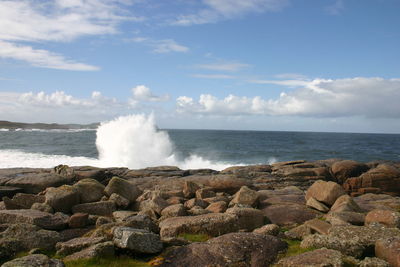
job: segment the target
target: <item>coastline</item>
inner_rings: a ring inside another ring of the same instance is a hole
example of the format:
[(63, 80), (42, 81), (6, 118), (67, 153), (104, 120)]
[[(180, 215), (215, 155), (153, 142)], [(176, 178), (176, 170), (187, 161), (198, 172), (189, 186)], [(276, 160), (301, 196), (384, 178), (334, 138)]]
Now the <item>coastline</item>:
[[(123, 168), (70, 167), (62, 164), (54, 168), (22, 168), (0, 169), (0, 196), (4, 200), (0, 202), (0, 261), (5, 262), (14, 258), (21, 253), (32, 251), (31, 255), (13, 260), (18, 261), (39, 259), (48, 262), (64, 261), (68, 267), (81, 261), (91, 261), (95, 258), (110, 258), (114, 261), (140, 259), (142, 266), (202, 266), (209, 264), (225, 266), (232, 262), (246, 266), (299, 266), (311, 260), (316, 264), (324, 260), (333, 261), (360, 266), (370, 261), (381, 264), (368, 266), (386, 266), (387, 262), (395, 266), (393, 252), (400, 243), (400, 162), (374, 162), (364, 163), (348, 160), (331, 159), (310, 162), (302, 160), (262, 165), (234, 166), (220, 171), (208, 169), (184, 170), (171, 166), (153, 167), (135, 170)], [(221, 243), (228, 247), (225, 255), (221, 255)], [(41, 255), (44, 250), (53, 252), (50, 257)], [(26, 240), (36, 240), (33, 244)], [(12, 238), (13, 246), (9, 246)]]

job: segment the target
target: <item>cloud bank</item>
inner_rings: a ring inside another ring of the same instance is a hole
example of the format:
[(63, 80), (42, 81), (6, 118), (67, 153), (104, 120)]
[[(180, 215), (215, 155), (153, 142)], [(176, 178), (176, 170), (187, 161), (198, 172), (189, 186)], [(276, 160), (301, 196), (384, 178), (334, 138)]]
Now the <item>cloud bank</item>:
[(185, 96), (178, 97), (176, 101), (177, 111), (181, 113), (203, 114), (229, 116), (242, 115), (295, 116), (318, 117), (341, 117), (360, 116), (368, 118), (400, 118), (400, 106), (398, 102), (400, 98), (400, 79), (367, 78), (359, 77), (358, 78), (336, 79), (338, 80), (326, 79), (316, 79), (309, 81), (263, 81), (263, 83), (268, 83), (284, 85), (291, 87), (295, 86), (299, 87), (289, 92), (282, 92), (278, 98), (274, 99), (265, 99), (259, 96), (251, 97), (230, 95), (222, 99), (220, 99), (210, 94), (201, 94), (198, 100)]

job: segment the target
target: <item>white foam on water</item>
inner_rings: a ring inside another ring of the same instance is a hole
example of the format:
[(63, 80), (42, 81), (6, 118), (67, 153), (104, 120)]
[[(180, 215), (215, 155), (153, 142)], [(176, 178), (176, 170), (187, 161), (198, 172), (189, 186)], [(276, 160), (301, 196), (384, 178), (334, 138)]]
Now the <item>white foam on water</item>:
[(168, 165), (177, 166), (183, 169), (191, 169), (208, 168), (216, 170), (221, 170), (235, 164), (224, 162), (215, 162), (194, 154), (189, 157), (182, 160), (179, 160), (174, 150), (174, 146), (167, 132), (158, 130), (153, 115), (148, 115), (140, 114), (120, 117), (110, 121), (101, 123), (97, 130), (96, 144), (99, 154), (99, 158), (75, 157), (63, 155), (47, 155), (39, 153), (29, 153), (17, 150), (0, 150), (0, 168), (23, 167), (49, 168), (62, 164), (73, 166), (79, 166), (88, 165), (98, 167), (126, 167), (134, 169), (156, 166)]
[(174, 151), (174, 146), (168, 135), (168, 133), (157, 129), (153, 115), (148, 115), (141, 114), (137, 115), (131, 115), (117, 118), (111, 121), (103, 123), (98, 127), (97, 134), (96, 145), (99, 152), (99, 159), (104, 165), (111, 166), (123, 166), (134, 169), (154, 166), (169, 165), (177, 166), (183, 169), (189, 169), (208, 168), (220, 170), (225, 168), (233, 164), (221, 162), (213, 162), (197, 155), (193, 155), (183, 160), (179, 160)]
[(92, 166), (101, 167), (99, 160), (94, 158), (80, 157), (74, 157), (62, 155), (49, 155), (38, 153), (30, 153), (24, 152), (17, 150), (0, 150), (0, 168), (28, 167), (29, 168), (50, 168), (56, 166), (60, 164), (65, 164), (71, 166), (80, 166), (87, 165)]

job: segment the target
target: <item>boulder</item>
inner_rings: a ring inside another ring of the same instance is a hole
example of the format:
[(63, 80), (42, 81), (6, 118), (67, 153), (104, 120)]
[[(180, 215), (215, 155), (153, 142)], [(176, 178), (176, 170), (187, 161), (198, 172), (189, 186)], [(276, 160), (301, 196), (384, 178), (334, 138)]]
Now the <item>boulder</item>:
[(22, 209), (18, 210), (0, 210), (0, 223), (9, 223), (11, 224), (26, 223), (35, 225), (44, 229), (53, 230), (58, 230), (63, 229), (67, 226), (67, 222), (65, 217), (35, 210), (27, 209)]
[(360, 226), (364, 225), (365, 218), (365, 214), (361, 213), (353, 212), (329, 212), (325, 217), (327, 222), (328, 222), (332, 225), (360, 225)]
[(138, 213), (134, 211), (124, 210), (121, 210), (113, 212), (112, 216), (115, 220), (117, 222), (122, 222), (126, 219), (132, 216), (138, 215), (136, 214)]
[(194, 206), (198, 206), (204, 208), (205, 208), (209, 205), (208, 202), (205, 201), (201, 199), (193, 198), (189, 200), (184, 203), (184, 207), (188, 209), (190, 209), (194, 207)]
[(222, 213), (226, 211), (227, 207), (227, 203), (224, 201), (220, 201), (212, 203), (208, 206), (207, 206), (206, 210), (210, 211), (214, 213)]
[(396, 267), (400, 267), (400, 237), (398, 236), (396, 237), (390, 237), (379, 239), (376, 241), (375, 246), (375, 256), (386, 261), (390, 264), (390, 266)]
[(137, 253), (152, 254), (157, 253), (162, 251), (163, 245), (160, 239), (160, 236), (154, 233), (141, 229), (137, 229), (129, 227), (116, 227), (113, 232), (114, 237), (113, 240), (114, 245), (120, 248), (124, 249), (128, 249), (133, 251)]
[(185, 181), (184, 185), (183, 186), (183, 194), (185, 198), (192, 198), (194, 197), (197, 190), (200, 189), (200, 186), (197, 184), (193, 182), (189, 181)]
[(307, 200), (306, 205), (307, 206), (311, 208), (315, 209), (322, 212), (328, 212), (329, 210), (329, 208), (324, 204), (320, 202), (312, 197), (311, 197)]
[(72, 212), (75, 213), (85, 213), (93, 215), (107, 216), (111, 216), (114, 211), (116, 210), (116, 206), (114, 202), (112, 201), (102, 201), (98, 202), (85, 203), (77, 205), (76, 205), (72, 207)]
[[(358, 267), (390, 267), (389, 263), (387, 261), (374, 257), (366, 257), (366, 258), (359, 262)], [(395, 266), (394, 264), (393, 266)]]
[(124, 209), (128, 208), (129, 204), (130, 204), (129, 200), (115, 193), (114, 193), (109, 197), (109, 201), (111, 201), (115, 202), (116, 206), (119, 208)]
[(360, 207), (361, 208), (366, 211), (370, 211), (376, 209), (384, 209), (396, 211), (400, 210), (400, 198), (384, 194), (375, 194), (370, 193), (356, 197), (354, 197), (354, 200)]
[(196, 194), (196, 198), (201, 199), (209, 198), (211, 197), (215, 197), (216, 195), (216, 194), (213, 190), (212, 188), (202, 188), (197, 190), (195, 196)]
[(252, 208), (230, 208), (226, 210), (226, 214), (231, 214), (237, 216), (238, 220), (237, 224), (240, 230), (252, 231), (253, 230), (260, 227), (265, 224), (265, 217), (262, 211)]
[(142, 211), (152, 211), (156, 213), (157, 215), (161, 215), (162, 210), (168, 206), (168, 204), (164, 199), (159, 196), (155, 196), (150, 199), (141, 201), (139, 204), (139, 210)]
[(60, 260), (56, 259), (52, 259), (45, 255), (41, 254), (34, 254), (12, 260), (3, 264), (2, 267), (65, 267), (64, 263)]
[(238, 220), (237, 216), (232, 214), (227, 214), (211, 213), (207, 214), (195, 216), (175, 217), (166, 219), (159, 223), (160, 230), (160, 234), (162, 239), (170, 237), (176, 237), (182, 234), (188, 233), (191, 234), (206, 234), (210, 236), (218, 236), (226, 233), (235, 232), (239, 230)]
[(13, 256), (15, 253), (20, 252), (28, 251), (34, 248), (39, 248), (45, 250), (50, 250), (54, 249), (55, 244), (61, 240), (61, 237), (59, 233), (55, 231), (44, 230), (36, 226), (29, 224), (23, 223), (10, 225), (5, 231), (0, 233), (0, 258), (3, 259)]
[(198, 267), (199, 266), (249, 266), (266, 267), (271, 265), (275, 260), (279, 252), (285, 250), (287, 246), (286, 243), (273, 236), (267, 236), (251, 233), (229, 233), (205, 242), (193, 243), (189, 245), (175, 248), (166, 253), (165, 260), (160, 266), (166, 267), (173, 266)]
[(83, 250), (70, 255), (64, 258), (66, 259), (63, 260), (68, 261), (84, 259), (103, 258), (107, 258), (112, 257), (115, 255), (115, 251), (113, 243), (110, 241), (107, 242), (99, 243), (91, 246)]
[(323, 247), (340, 251), (344, 254), (356, 257), (361, 257), (363, 253), (367, 252), (374, 247), (375, 243), (378, 239), (396, 236), (400, 236), (400, 229), (382, 227), (378, 225), (379, 226), (334, 226), (329, 229), (328, 235), (310, 235), (305, 237), (301, 243), (301, 247), (313, 248), (321, 248)]
[(47, 188), (52, 187), (57, 187), (72, 182), (71, 178), (61, 176), (57, 174), (53, 173), (44, 173), (38, 172), (40, 173), (29, 173), (21, 175), (6, 182), (5, 186), (11, 186), (21, 188), (23, 189), (25, 193), (36, 194), (41, 192)]
[(338, 198), (337, 198), (335, 202), (332, 206), (330, 210), (332, 212), (361, 212), (363, 211), (353, 199), (353, 198), (348, 195), (343, 195)]
[(329, 231), (332, 226), (332, 225), (326, 222), (319, 219), (314, 219), (307, 221), (303, 224), (306, 226), (310, 228), (312, 233), (328, 234)]
[[(41, 203), (45, 202), (45, 198), (43, 195), (39, 195), (22, 193), (18, 193), (12, 198), (13, 199), (8, 201), (12, 202), (12, 205), (16, 206), (22, 209), (29, 209), (35, 203)], [(7, 198), (6, 197), (2, 199), (4, 200)]]
[(253, 207), (257, 206), (259, 196), (256, 191), (252, 190), (246, 186), (242, 186), (239, 191), (235, 194), (233, 199), (231, 200), (230, 205), (231, 206), (235, 205), (236, 204), (241, 204), (248, 205)]
[(173, 205), (169, 206), (162, 210), (161, 214), (163, 218), (167, 218), (174, 217), (183, 216), (187, 215), (186, 209), (184, 208), (183, 204), (175, 204), (177, 205)]
[(245, 177), (254, 177), (263, 174), (267, 173), (271, 173), (272, 169), (270, 165), (247, 165), (245, 166), (235, 166), (229, 167), (225, 169), (220, 172), (222, 174), (234, 174), (238, 176)]
[(369, 168), (366, 164), (357, 162), (352, 160), (342, 160), (344, 161), (339, 161), (334, 163), (331, 167), (331, 171), (334, 176), (338, 182), (338, 183), (342, 184), (349, 178), (353, 177), (357, 177), (368, 170)]
[(130, 202), (131, 203), (135, 201), (137, 197), (141, 196), (141, 192), (137, 186), (125, 180), (118, 177), (113, 177), (109, 182), (107, 186), (104, 191), (107, 196), (111, 196), (114, 192), (115, 193), (129, 200)]
[(70, 228), (84, 228), (88, 223), (88, 219), (89, 215), (86, 213), (74, 213), (69, 219), (68, 224)]
[(46, 198), (45, 203), (51, 206), (54, 210), (54, 211), (58, 211), (66, 213), (71, 213), (71, 211), (72, 207), (78, 204), (79, 204), (80, 200), (79, 194), (77, 190), (72, 186), (66, 185), (64, 185), (57, 188), (47, 188), (46, 192), (45, 197)]
[(279, 234), (280, 230), (279, 226), (275, 224), (267, 224), (259, 228), (254, 229), (253, 232), (254, 233), (264, 235), (270, 235), (277, 236)]
[(189, 210), (188, 209), (188, 214), (192, 216), (202, 215), (210, 213), (212, 213), (212, 212), (203, 208), (198, 206), (194, 206), (194, 207)]
[(262, 209), (262, 211), (267, 218), (272, 222), (270, 223), (276, 224), (280, 226), (291, 226), (301, 224), (309, 220), (322, 216), (322, 214), (315, 210), (308, 208), (304, 205), (292, 204), (286, 204), (277, 204), (268, 206)]
[(80, 198), (80, 202), (83, 203), (97, 202), (98, 201), (102, 198), (105, 187), (105, 186), (100, 183), (96, 180), (87, 178), (88, 179), (83, 179), (74, 184), (73, 186), (76, 190), (78, 193)]
[(335, 266), (339, 267), (340, 266), (344, 266), (343, 258), (342, 254), (338, 251), (330, 249), (322, 248), (316, 250), (289, 257), (286, 257), (280, 260), (277, 265), (281, 267), (310, 267)]
[(54, 209), (49, 205), (45, 203), (34, 203), (31, 207), (32, 210), (36, 210), (48, 213), (54, 213)]
[(159, 227), (151, 220), (149, 216), (143, 215), (133, 215), (135, 216), (130, 216), (123, 219), (122, 221), (124, 225), (129, 227), (138, 229), (142, 229), (156, 233), (159, 233)]
[(104, 238), (98, 237), (99, 238), (87, 237), (78, 237), (80, 238), (75, 238), (67, 241), (65, 242), (60, 242), (56, 244), (57, 255), (66, 256), (82, 250), (91, 246), (99, 243), (104, 242)]
[(371, 169), (358, 177), (352, 178), (347, 179), (343, 185), (346, 190), (350, 193), (361, 192), (362, 188), (378, 188), (385, 193), (400, 194), (400, 169), (394, 165), (386, 164), (380, 164), (375, 168)]
[(372, 223), (379, 223), (384, 225), (387, 227), (395, 227), (400, 228), (400, 213), (398, 212), (393, 211), (389, 210), (380, 210), (376, 209), (369, 212), (368, 213), (365, 218), (365, 224), (368, 225)]
[(338, 184), (330, 181), (326, 182), (327, 181), (318, 180), (307, 190), (305, 198), (307, 200), (312, 197), (315, 199), (328, 205), (328, 206), (332, 206), (336, 200), (336, 199), (345, 194), (346, 194), (343, 188)]

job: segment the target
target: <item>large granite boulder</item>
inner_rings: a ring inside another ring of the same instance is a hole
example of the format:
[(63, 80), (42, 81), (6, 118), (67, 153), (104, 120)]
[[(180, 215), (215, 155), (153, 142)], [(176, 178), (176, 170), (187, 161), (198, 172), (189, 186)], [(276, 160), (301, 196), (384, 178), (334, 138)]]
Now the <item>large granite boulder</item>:
[(353, 177), (357, 177), (368, 170), (369, 168), (366, 164), (357, 162), (352, 160), (342, 160), (344, 161), (339, 161), (334, 163), (331, 167), (331, 171), (334, 176), (338, 182), (338, 183), (342, 184), (349, 178)]
[(182, 234), (188, 233), (191, 234), (206, 234), (210, 236), (218, 236), (227, 233), (239, 231), (238, 218), (236, 215), (228, 214), (210, 213), (196, 216), (174, 217), (163, 220), (159, 225), (160, 229), (160, 234), (162, 239), (172, 237), (176, 237)]
[(68, 222), (68, 218), (60, 215), (55, 215), (48, 213), (36, 210), (26, 209), (21, 209), (19, 210), (0, 210), (0, 223), (6, 223), (13, 224), (26, 223), (35, 225), (44, 229), (53, 230), (58, 230), (63, 229), (67, 226)]
[(266, 221), (266, 219), (263, 212), (257, 209), (251, 208), (240, 208), (236, 207), (234, 208), (230, 208), (226, 210), (226, 214), (231, 214), (237, 216), (238, 220), (238, 226), (240, 230), (242, 230), (251, 231), (264, 225)]
[(353, 198), (348, 195), (343, 195), (338, 198), (337, 198), (335, 202), (332, 206), (330, 210), (332, 212), (361, 212), (363, 211), (353, 199)]
[(45, 255), (41, 254), (34, 254), (12, 260), (3, 264), (2, 267), (65, 267), (64, 263), (60, 260), (56, 259), (52, 259)]
[(286, 243), (273, 236), (267, 236), (251, 233), (230, 233), (211, 239), (207, 242), (193, 243), (189, 245), (176, 248), (168, 252), (165, 256), (165, 262), (159, 266), (166, 267), (174, 267), (183, 266), (187, 267), (210, 266), (249, 266), (266, 267), (271, 265), (275, 260), (279, 252), (285, 250), (287, 246)]
[(400, 198), (384, 194), (378, 194), (369, 193), (356, 197), (353, 198), (354, 200), (360, 207), (361, 208), (366, 211), (370, 211), (376, 209), (381, 209), (381, 210), (385, 209), (389, 210), (396, 211), (400, 210)]
[(330, 181), (326, 182), (327, 181), (318, 180), (308, 189), (305, 196), (306, 200), (307, 200), (312, 197), (317, 200), (326, 204), (331, 207), (338, 198), (346, 193), (342, 187), (338, 184)]
[(77, 205), (80, 201), (80, 197), (78, 192), (75, 188), (75, 187), (67, 185), (64, 185), (56, 188), (50, 187), (52, 188), (47, 188), (45, 196), (46, 200), (45, 203), (51, 206), (54, 210), (55, 211), (59, 211), (65, 213), (71, 213), (71, 210), (73, 206)]
[(125, 180), (118, 177), (113, 177), (109, 182), (105, 189), (104, 188), (104, 192), (107, 196), (111, 196), (114, 192), (115, 193), (127, 199), (132, 203), (136, 200), (136, 198), (140, 196), (141, 192), (137, 186)]
[(96, 180), (87, 178), (88, 179), (83, 179), (74, 184), (73, 187), (75, 188), (79, 195), (81, 204), (82, 203), (96, 202), (99, 201), (103, 196), (105, 186)]
[(127, 249), (131, 250), (137, 253), (152, 254), (157, 253), (162, 251), (163, 245), (160, 239), (160, 236), (154, 233), (141, 229), (137, 229), (129, 227), (116, 227), (113, 232), (113, 239), (114, 245), (120, 248)]

